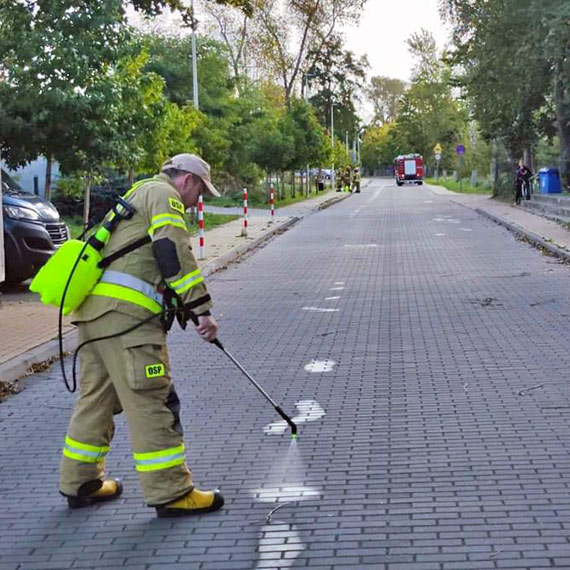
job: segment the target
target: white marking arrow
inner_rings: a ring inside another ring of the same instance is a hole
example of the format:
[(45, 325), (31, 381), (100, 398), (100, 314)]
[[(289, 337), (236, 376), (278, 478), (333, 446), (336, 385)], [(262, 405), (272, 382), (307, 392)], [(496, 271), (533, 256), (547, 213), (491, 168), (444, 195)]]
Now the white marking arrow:
[[(303, 423), (317, 420), (321, 418), (326, 414), (324, 410), (315, 400), (307, 400), (303, 401), (300, 401), (295, 404), (299, 412), (300, 413), (296, 416), (291, 419), (296, 425)], [(289, 427), (288, 423), (284, 420), (274, 422), (264, 427), (264, 434), (268, 435), (283, 434)]]

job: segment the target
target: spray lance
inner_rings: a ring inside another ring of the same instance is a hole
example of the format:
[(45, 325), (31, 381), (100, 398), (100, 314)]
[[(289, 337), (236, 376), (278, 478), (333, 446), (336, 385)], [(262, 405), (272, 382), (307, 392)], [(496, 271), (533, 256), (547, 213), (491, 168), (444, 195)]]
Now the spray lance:
[[(227, 351), (220, 341), (216, 338), (210, 342), (216, 346), (225, 353), (228, 357), (236, 366), (267, 400), (272, 405), (275, 410), (287, 423), (291, 429), (291, 439), (296, 441), (298, 429), (296, 424), (292, 420), (284, 411), (269, 395), (242, 365), (237, 360), (232, 354)], [(198, 318), (194, 313), (190, 313), (190, 317), (195, 325), (199, 324)]]

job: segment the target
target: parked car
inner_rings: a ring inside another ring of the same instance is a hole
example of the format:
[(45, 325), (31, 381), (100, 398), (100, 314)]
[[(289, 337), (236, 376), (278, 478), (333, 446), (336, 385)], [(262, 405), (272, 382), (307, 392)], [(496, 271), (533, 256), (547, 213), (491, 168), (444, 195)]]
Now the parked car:
[(61, 220), (57, 209), (49, 202), (35, 195), (23, 191), (16, 182), (3, 171), (2, 176), (2, 201), (4, 232), (5, 278), (7, 282), (17, 283), (32, 277), (51, 256), (69, 237), (69, 231), (65, 223)]

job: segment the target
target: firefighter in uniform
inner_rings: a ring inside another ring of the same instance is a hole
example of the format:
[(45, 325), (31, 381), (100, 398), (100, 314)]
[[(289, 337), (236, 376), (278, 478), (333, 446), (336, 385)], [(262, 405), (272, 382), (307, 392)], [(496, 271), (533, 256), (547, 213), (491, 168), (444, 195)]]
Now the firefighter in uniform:
[(361, 180), (359, 167), (355, 167), (353, 171), (353, 191), (356, 193), (360, 193), (360, 182)]
[(209, 164), (193, 154), (180, 154), (164, 163), (161, 174), (135, 185), (126, 195), (136, 213), (129, 219), (121, 221), (113, 231), (104, 251), (106, 257), (149, 234), (152, 241), (111, 262), (91, 293), (74, 314), (81, 341), (109, 336), (136, 326), (153, 315), (157, 317), (115, 338), (98, 340), (82, 348), (80, 392), (65, 440), (60, 471), (60, 493), (67, 497), (71, 509), (118, 498), (122, 492), (121, 482), (105, 475), (105, 457), (109, 451), (114, 431), (113, 415), (124, 411), (129, 426), (134, 463), (147, 505), (156, 508), (159, 517), (182, 516), (218, 510), (224, 503), (219, 490), (203, 491), (193, 486), (191, 473), (186, 463), (182, 429), (179, 416), (180, 403), (171, 381), (165, 327), (158, 318), (163, 309), (163, 295), (174, 295), (186, 316), (191, 311), (197, 318), (196, 332), (208, 342), (216, 338), (218, 326), (210, 311), (212, 303), (191, 248), (183, 215), (187, 208), (197, 204), (199, 195), (204, 192), (219, 196), (211, 182)]
[(337, 169), (335, 176), (336, 188), (337, 193), (342, 191), (343, 179), (342, 171), (339, 167), (339, 169)]
[(342, 174), (342, 185), (344, 192), (350, 192), (351, 190), (351, 169), (349, 165), (347, 165), (344, 170)]

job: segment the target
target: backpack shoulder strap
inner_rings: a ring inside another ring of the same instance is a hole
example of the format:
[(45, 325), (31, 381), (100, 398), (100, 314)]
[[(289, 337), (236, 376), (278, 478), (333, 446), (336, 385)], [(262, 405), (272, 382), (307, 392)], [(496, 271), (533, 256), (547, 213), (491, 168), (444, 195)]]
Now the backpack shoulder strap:
[(137, 249), (151, 242), (152, 241), (151, 236), (147, 235), (143, 237), (120, 249), (114, 253), (104, 258), (99, 262), (98, 267), (104, 269), (109, 266), (112, 262)]

